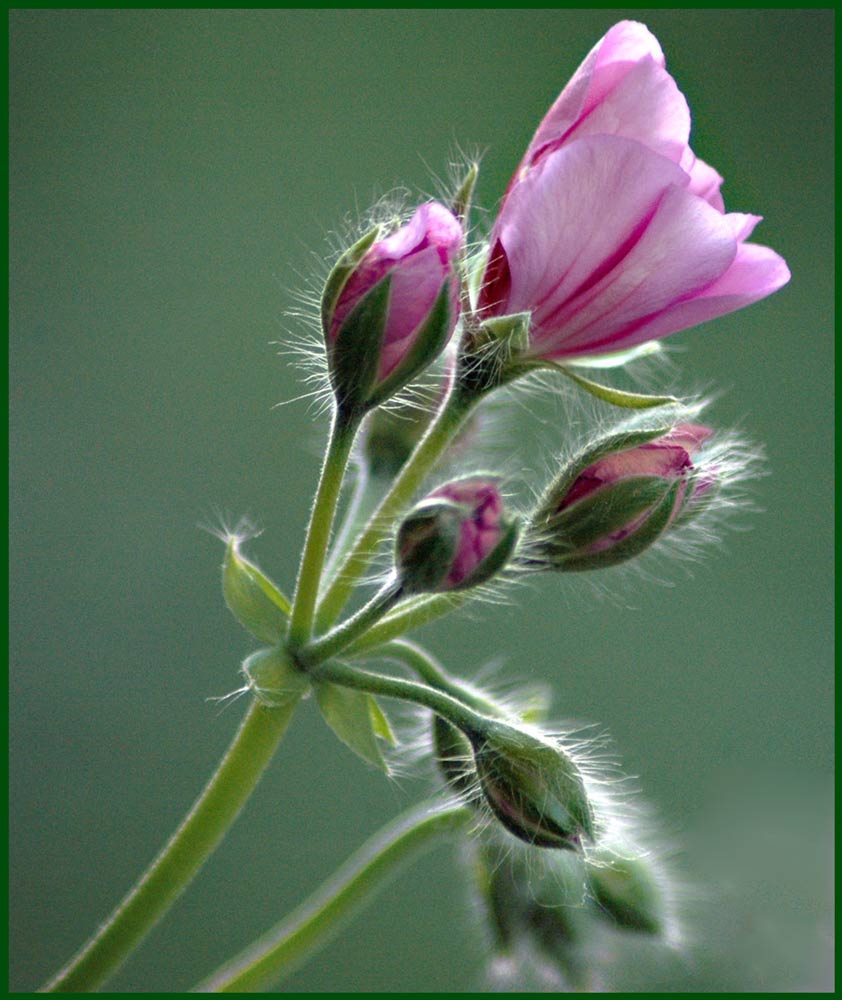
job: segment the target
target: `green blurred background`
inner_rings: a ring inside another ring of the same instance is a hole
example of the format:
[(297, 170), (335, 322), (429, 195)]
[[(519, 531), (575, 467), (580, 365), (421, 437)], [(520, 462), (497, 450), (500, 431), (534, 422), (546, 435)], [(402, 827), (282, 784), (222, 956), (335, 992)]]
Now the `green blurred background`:
[[(830, 988), (832, 708), (833, 12), (818, 10), (492, 10), (11, 11), (12, 883), (11, 989), (31, 990), (68, 957), (112, 907), (182, 816), (234, 732), (243, 704), (222, 709), (207, 699), (231, 691), (251, 642), (225, 610), (219, 588), (220, 544), (196, 524), (248, 513), (266, 529), (249, 550), (276, 580), (291, 588), (326, 424), (305, 401), (274, 409), (301, 391), (296, 370), (277, 348), (295, 327), (284, 317), (345, 224), (384, 192), (405, 184), (415, 197), (435, 191), (459, 148), (484, 152), (478, 202), (492, 210), (544, 110), (595, 41), (618, 19), (636, 16), (654, 30), (694, 114), (694, 148), (724, 175), (727, 207), (766, 216), (755, 238), (785, 255), (794, 279), (780, 294), (674, 340), (672, 387), (722, 391), (710, 416), (765, 443), (771, 475), (756, 482), (757, 515), (696, 567), (658, 563), (659, 582), (605, 573), (606, 600), (583, 580), (540, 579), (505, 608), (483, 608), (425, 630), (429, 647), (465, 676), (503, 656), (503, 676), (551, 682), (558, 714), (604, 725), (682, 850), (693, 949), (682, 959), (631, 949), (610, 980), (616, 988), (674, 990), (821, 990)], [(389, 783), (338, 744), (307, 703), (247, 810), (201, 876), (112, 984), (122, 991), (182, 991), (290, 909), (382, 823), (427, 792), (425, 778)], [(284, 985), (294, 991), (471, 991), (487, 987), (457, 851), (440, 846), (400, 879), (325, 951)], [(545, 448), (563, 441), (563, 422), (535, 403)], [(507, 469), (542, 475), (546, 459), (534, 452), (507, 458)]]

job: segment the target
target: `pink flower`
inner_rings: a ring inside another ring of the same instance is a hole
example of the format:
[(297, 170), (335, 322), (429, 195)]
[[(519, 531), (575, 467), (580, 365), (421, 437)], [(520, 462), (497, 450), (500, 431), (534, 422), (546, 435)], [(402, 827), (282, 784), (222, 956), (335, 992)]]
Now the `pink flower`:
[(714, 432), (698, 424), (680, 424), (665, 434), (621, 435), (603, 442), (565, 469), (543, 503), (535, 522), (539, 559), (543, 567), (567, 571), (606, 567), (633, 557), (660, 537), (680, 516), (696, 514), (692, 504), (716, 485), (715, 469), (695, 467), (693, 459)]
[(593, 49), (540, 124), (510, 184), (491, 234), (489, 257), (478, 298), (478, 309), (483, 317), (531, 312), (529, 356), (562, 360), (626, 349), (665, 336), (743, 307), (774, 292), (790, 279), (784, 260), (769, 248), (746, 242), (761, 217), (725, 212), (719, 189), (723, 178), (694, 155), (689, 146), (690, 116), (686, 101), (666, 69), (660, 45), (642, 24), (625, 21), (615, 25)]
[(340, 398), (351, 397), (354, 403), (368, 409), (402, 387), (433, 360), (453, 334), (459, 311), (458, 283), (453, 275), (454, 264), (462, 245), (462, 228), (455, 216), (439, 203), (429, 202), (419, 207), (408, 223), (391, 235), (372, 244), (354, 265), (333, 303), (328, 303), (325, 331), (332, 380)]
[(484, 582), (501, 569), (513, 550), (517, 532), (516, 525), (505, 516), (503, 501), (495, 481), (480, 476), (451, 482), (433, 491), (409, 513), (399, 528), (396, 549), (396, 559), (399, 575), (406, 593), (464, 589)]

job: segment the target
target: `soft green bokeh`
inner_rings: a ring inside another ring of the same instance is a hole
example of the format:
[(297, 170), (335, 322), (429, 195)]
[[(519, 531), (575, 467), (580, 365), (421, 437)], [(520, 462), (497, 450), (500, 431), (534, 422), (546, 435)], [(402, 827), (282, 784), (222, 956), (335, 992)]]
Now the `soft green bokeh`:
[[(304, 391), (288, 354), (297, 290), (315, 287), (336, 232), (394, 186), (435, 193), (458, 148), (484, 151), (477, 199), (491, 210), (544, 110), (596, 39), (623, 16), (640, 17), (655, 31), (694, 113), (694, 147), (725, 176), (728, 207), (766, 216), (755, 236), (787, 257), (794, 280), (777, 296), (674, 339), (675, 388), (723, 391), (710, 417), (765, 444), (770, 475), (755, 484), (756, 517), (697, 567), (660, 563), (656, 574), (674, 587), (624, 573), (597, 578), (612, 595), (604, 599), (583, 577), (543, 579), (502, 608), (484, 607), (425, 630), (429, 646), (465, 676), (502, 657), (502, 676), (551, 682), (558, 714), (606, 727), (682, 853), (692, 948), (687, 962), (629, 949), (614, 982), (637, 990), (826, 990), (831, 982), (832, 479), (833, 13), (819, 10), (486, 10), (15, 11), (11, 14), (12, 363), (12, 990), (31, 990), (64, 961), (105, 916), (177, 823), (233, 734), (243, 707), (211, 701), (239, 686), (238, 664), (254, 647), (224, 606), (219, 582), (223, 545), (195, 527), (252, 515), (266, 531), (246, 552), (290, 591), (326, 427), (312, 400), (274, 408)], [(182, 900), (115, 980), (115, 990), (182, 991), (284, 914), (382, 823), (424, 793), (423, 781), (386, 782), (329, 733), (311, 701), (300, 710), (277, 760), (230, 836)], [(286, 987), (298, 991), (483, 990), (483, 956), (454, 849), (438, 847)], [(544, 475), (548, 457), (502, 446), (505, 470), (526, 480)], [(534, 404), (543, 448), (564, 441), (563, 408)]]

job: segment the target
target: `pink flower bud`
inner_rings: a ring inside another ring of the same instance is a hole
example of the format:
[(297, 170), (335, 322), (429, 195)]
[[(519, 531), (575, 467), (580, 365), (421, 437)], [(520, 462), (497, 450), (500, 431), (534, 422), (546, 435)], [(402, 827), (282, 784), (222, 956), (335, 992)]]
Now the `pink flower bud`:
[(410, 511), (398, 530), (396, 549), (396, 566), (405, 593), (466, 589), (486, 581), (500, 570), (511, 555), (517, 537), (517, 524), (505, 517), (503, 501), (495, 482), (486, 478), (476, 477), (451, 482), (433, 492)]
[(328, 279), (323, 300), (323, 321), (331, 378), (340, 405), (363, 412), (392, 395), (432, 362), (453, 335), (459, 311), (458, 283), (453, 268), (462, 245), (462, 229), (458, 220), (442, 205), (432, 202), (420, 206), (407, 224), (389, 236), (368, 245), (356, 260), (352, 247), (350, 260), (343, 258)]
[(690, 114), (686, 101), (667, 71), (659, 43), (641, 23), (625, 21), (615, 25), (593, 49), (545, 116), (511, 182), (491, 234), (489, 257), (478, 298), (478, 308), (485, 317), (531, 312), (530, 342), (525, 356), (559, 361), (618, 351), (666, 336), (753, 303), (783, 286), (791, 276), (783, 259), (769, 248), (746, 242), (761, 217), (725, 212), (719, 189), (723, 178), (695, 156), (689, 146)]
[(692, 459), (713, 432), (702, 425), (681, 424), (666, 433), (644, 432), (607, 439), (565, 468), (536, 511), (531, 526), (539, 567), (567, 571), (610, 566), (635, 556), (662, 535), (678, 517), (693, 514), (693, 500), (712, 490), (716, 481), (712, 468), (696, 469)]

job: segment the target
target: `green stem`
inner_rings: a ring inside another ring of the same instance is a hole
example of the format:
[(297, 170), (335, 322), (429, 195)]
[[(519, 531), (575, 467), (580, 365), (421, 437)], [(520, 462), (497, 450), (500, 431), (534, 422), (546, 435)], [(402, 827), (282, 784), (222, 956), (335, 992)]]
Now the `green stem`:
[(476, 400), (452, 388), (441, 409), (369, 521), (326, 593), (319, 607), (317, 619), (320, 628), (328, 627), (339, 615), (353, 589), (377, 548), (388, 534), (394, 519), (410, 501), (413, 495), (463, 422)]
[(371, 899), (398, 871), (400, 867), (416, 857), (438, 837), (458, 831), (475, 817), (465, 806), (437, 807), (428, 802), (407, 812), (383, 829), (346, 862), (327, 883), (288, 917), (194, 988), (193, 992), (256, 992), (274, 985), (329, 941), (354, 912)]
[(369, 672), (333, 660), (322, 664), (313, 671), (313, 677), (372, 694), (407, 701), (427, 708), (440, 715), (465, 733), (480, 737), (487, 733), (492, 720), (469, 707), (460, 700), (442, 691), (411, 681)]
[(294, 709), (294, 703), (282, 708), (268, 709), (254, 702), (249, 709), (240, 728), (218, 768), (184, 820), (149, 868), (105, 923), (68, 965), (39, 991), (44, 992), (92, 992), (116, 971), (177, 898), (218, 844), (243, 807), (280, 742)]
[(358, 469), (353, 491), (345, 512), (341, 526), (336, 533), (336, 537), (326, 561), (325, 576), (332, 579), (341, 561), (346, 555), (351, 545), (373, 512), (388, 487), (390, 480), (370, 472), (365, 463), (361, 463)]
[(312, 633), (314, 615), (322, 572), (337, 502), (348, 460), (359, 423), (359, 418), (348, 419), (340, 410), (335, 410), (330, 435), (312, 511), (299, 569), (289, 628), (289, 641), (292, 646), (302, 645), (308, 641)]
[(429, 685), (448, 694), (484, 715), (495, 716), (500, 714), (499, 708), (452, 679), (438, 662), (426, 651), (414, 643), (404, 640), (388, 642), (375, 651), (378, 655), (401, 662), (412, 670)]
[(395, 582), (390, 582), (356, 613), (326, 635), (295, 651), (296, 659), (302, 668), (309, 671), (324, 661), (342, 652), (356, 640), (364, 636), (371, 626), (389, 611), (402, 596), (400, 585)]
[(412, 630), (430, 622), (459, 607), (467, 598), (467, 592), (456, 592), (447, 594), (427, 595), (412, 602), (407, 602), (407, 606), (388, 615), (380, 622), (372, 627), (343, 651), (348, 655), (355, 655), (372, 650), (391, 640), (401, 636)]

